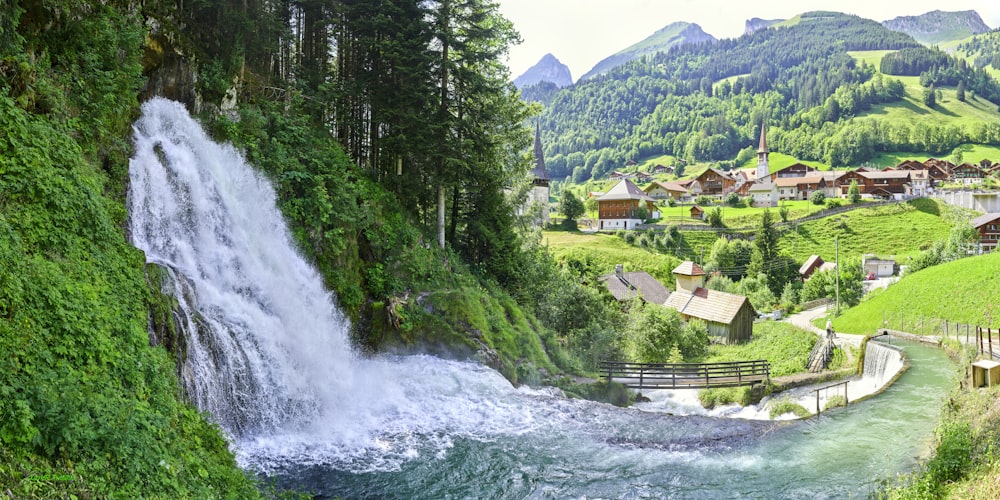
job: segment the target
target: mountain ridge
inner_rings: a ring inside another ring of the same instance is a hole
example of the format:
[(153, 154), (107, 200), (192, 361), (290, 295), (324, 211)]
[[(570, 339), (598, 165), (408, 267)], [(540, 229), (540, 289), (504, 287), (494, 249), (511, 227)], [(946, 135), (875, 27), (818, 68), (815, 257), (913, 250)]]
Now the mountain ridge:
[(712, 35), (707, 33), (697, 24), (681, 21), (669, 24), (658, 30), (648, 37), (616, 53), (601, 60), (590, 70), (580, 77), (580, 81), (584, 81), (604, 73), (618, 66), (639, 58), (644, 55), (648, 55), (666, 51), (673, 47), (689, 43), (697, 43), (708, 42), (713, 43), (719, 40)]
[(551, 82), (560, 88), (565, 87), (573, 83), (571, 72), (569, 68), (551, 53), (547, 53), (534, 65), (527, 70), (513, 81), (514, 85), (519, 89), (543, 82)]
[(906, 33), (923, 44), (931, 45), (943, 42), (962, 39), (973, 35), (985, 33), (992, 30), (989, 26), (985, 24), (978, 12), (974, 10), (947, 12), (946, 11), (937, 10), (916, 16), (900, 16), (880, 23), (891, 30)]

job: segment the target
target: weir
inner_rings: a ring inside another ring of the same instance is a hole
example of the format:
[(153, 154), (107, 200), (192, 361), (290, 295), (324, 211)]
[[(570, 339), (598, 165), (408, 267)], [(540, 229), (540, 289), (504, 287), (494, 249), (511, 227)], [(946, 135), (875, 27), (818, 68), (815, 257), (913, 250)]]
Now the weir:
[(898, 348), (875, 340), (868, 340), (866, 347), (865, 358), (862, 376), (862, 380), (880, 388), (891, 381), (904, 367), (905, 363), (903, 355)]

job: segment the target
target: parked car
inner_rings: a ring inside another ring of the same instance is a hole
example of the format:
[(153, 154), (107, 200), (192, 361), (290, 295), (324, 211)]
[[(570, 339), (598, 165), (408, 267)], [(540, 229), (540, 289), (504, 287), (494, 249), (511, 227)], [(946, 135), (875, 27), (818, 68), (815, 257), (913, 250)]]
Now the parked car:
[(876, 276), (875, 273), (870, 271), (865, 279), (870, 281), (872, 280), (876, 280)]

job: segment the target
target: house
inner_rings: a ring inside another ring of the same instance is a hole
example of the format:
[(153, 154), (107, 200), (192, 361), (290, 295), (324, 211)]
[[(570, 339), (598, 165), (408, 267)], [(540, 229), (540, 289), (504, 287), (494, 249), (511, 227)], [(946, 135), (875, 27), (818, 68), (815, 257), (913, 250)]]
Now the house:
[(755, 207), (776, 207), (779, 199), (778, 187), (772, 182), (755, 182), (748, 188), (748, 196), (753, 197), (753, 203)]
[(653, 176), (645, 172), (640, 172), (635, 173), (634, 177), (637, 181), (645, 183), (650, 182), (653, 180)]
[(980, 167), (966, 163), (956, 167), (952, 171), (952, 179), (957, 182), (967, 185), (982, 183), (984, 178), (987, 177), (986, 172)]
[(837, 189), (837, 195), (842, 197), (847, 195), (851, 181), (857, 181), (860, 193), (864, 196), (889, 199), (891, 198), (900, 199), (910, 194), (910, 177), (911, 171), (904, 170), (860, 171), (847, 171), (834, 182)]
[(1000, 213), (987, 213), (972, 220), (971, 225), (979, 233), (979, 249), (980, 253), (987, 253), (995, 250), (1000, 240)]
[(620, 180), (625, 178), (629, 176), (626, 173), (619, 171), (616, 170), (609, 173), (608, 178), (610, 180)]
[(736, 179), (725, 172), (714, 168), (708, 168), (694, 179), (690, 188), (691, 194), (701, 194), (711, 196), (720, 196), (726, 194), (734, 189), (736, 185)]
[(885, 170), (895, 169), (896, 170), (925, 170), (926, 168), (924, 164), (915, 160), (905, 160), (899, 164), (895, 167), (890, 167)]
[(699, 205), (693, 205), (690, 210), (690, 216), (692, 219), (705, 220), (705, 212)]
[(619, 263), (615, 268), (615, 273), (601, 276), (598, 281), (604, 283), (609, 292), (620, 302), (631, 300), (637, 296), (647, 303), (654, 304), (662, 304), (669, 298), (670, 292), (666, 287), (653, 277), (644, 271), (628, 272), (623, 272), (623, 266)]
[(948, 180), (951, 176), (952, 171), (955, 167), (954, 164), (948, 161), (934, 158), (930, 158), (924, 161), (925, 168), (930, 171), (931, 177), (937, 181), (941, 181)]
[(788, 166), (770, 174), (770, 177), (772, 181), (778, 178), (793, 177), (803, 177), (819, 171), (815, 168), (801, 163), (795, 163), (795, 164)]
[(867, 275), (871, 273), (880, 278), (893, 276), (895, 273), (896, 261), (889, 259), (879, 259), (871, 254), (865, 254), (862, 258), (862, 262), (863, 272)]
[(673, 270), (676, 281), (676, 289), (662, 305), (676, 310), (680, 313), (683, 320), (688, 321), (693, 318), (702, 320), (706, 322), (710, 337), (724, 343), (737, 343), (747, 341), (751, 338), (753, 322), (756, 314), (749, 300), (744, 296), (711, 290), (701, 286), (705, 272), (696, 264), (688, 260)]
[(598, 229), (602, 230), (623, 229), (634, 229), (637, 225), (642, 223), (640, 206), (645, 206), (647, 218), (658, 218), (659, 214), (654, 205), (654, 200), (628, 179), (623, 179), (606, 193), (597, 199), (598, 207)]
[(688, 197), (688, 189), (675, 182), (670, 182), (654, 181), (644, 189), (644, 192), (655, 200), (661, 200), (670, 199), (679, 200)]
[(811, 275), (820, 269), (823, 265), (825, 263), (821, 257), (817, 255), (811, 255), (799, 269), (799, 274), (802, 280), (804, 281), (808, 280)]
[(911, 180), (910, 191), (913, 196), (925, 196), (930, 192), (931, 182), (928, 171), (924, 169), (915, 169), (910, 171), (910, 178)]
[(779, 177), (774, 179), (774, 183), (778, 190), (778, 197), (782, 200), (805, 200), (809, 198), (814, 191), (821, 190), (825, 192), (826, 182), (822, 174), (811, 174), (811, 175), (800, 177)]
[(651, 174), (674, 174), (674, 168), (672, 167), (665, 166), (661, 164), (656, 164), (651, 170)]

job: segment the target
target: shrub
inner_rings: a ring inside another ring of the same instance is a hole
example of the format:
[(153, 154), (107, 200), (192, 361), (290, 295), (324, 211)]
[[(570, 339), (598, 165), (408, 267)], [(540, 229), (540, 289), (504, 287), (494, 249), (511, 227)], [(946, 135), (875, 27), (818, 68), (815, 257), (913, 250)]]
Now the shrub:
[(736, 207), (740, 205), (741, 201), (740, 197), (739, 197), (738, 193), (734, 192), (730, 192), (725, 199), (726, 204), (732, 207)]
[(824, 407), (824, 411), (834, 408), (839, 407), (847, 407), (847, 400), (844, 396), (840, 395), (836, 395), (831, 397), (830, 397)]
[(704, 389), (698, 392), (698, 399), (704, 408), (711, 409), (721, 405), (736, 403), (745, 406), (751, 404), (752, 398), (751, 387), (732, 387), (730, 388), (720, 388)]
[(963, 422), (949, 421), (938, 428), (939, 440), (935, 455), (928, 464), (928, 472), (937, 484), (956, 481), (962, 478), (966, 471), (970, 470), (972, 465), (972, 432), (970, 424)]
[(832, 208), (836, 208), (841, 206), (841, 204), (840, 200), (834, 199), (826, 199), (825, 204), (828, 209)]
[(787, 413), (791, 413), (800, 418), (805, 418), (811, 416), (811, 414), (807, 409), (800, 405), (789, 400), (781, 400), (775, 402), (770, 405), (770, 417), (773, 419)]
[(823, 191), (817, 190), (810, 195), (810, 200), (812, 204), (819, 205), (823, 205), (826, 199), (826, 195)]
[(703, 206), (712, 205), (715, 203), (715, 199), (710, 196), (706, 195), (700, 195), (696, 198), (695, 203)]

